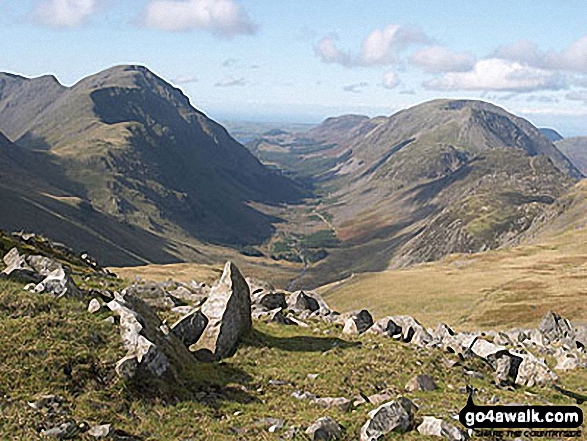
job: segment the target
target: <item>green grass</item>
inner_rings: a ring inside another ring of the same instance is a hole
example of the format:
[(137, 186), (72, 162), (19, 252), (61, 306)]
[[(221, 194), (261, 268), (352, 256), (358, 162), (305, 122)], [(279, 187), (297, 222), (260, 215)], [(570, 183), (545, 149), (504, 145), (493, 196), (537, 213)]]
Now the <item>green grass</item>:
[[(282, 418), (287, 425), (304, 429), (320, 416), (332, 416), (346, 428), (346, 440), (355, 439), (373, 405), (363, 405), (347, 413), (331, 409), (323, 409), (308, 401), (299, 401), (289, 395), (296, 390), (308, 391), (323, 397), (343, 396), (351, 399), (360, 393), (367, 395), (387, 390), (393, 395), (402, 394), (414, 400), (420, 407), (419, 416), (432, 415), (448, 419), (466, 403), (466, 397), (459, 389), (470, 383), (479, 389), (477, 403), (485, 403), (495, 394), (504, 402), (539, 403), (538, 398), (524, 394), (529, 391), (551, 402), (571, 404), (568, 399), (545, 388), (519, 389), (515, 391), (499, 390), (490, 384), (491, 373), (482, 363), (472, 360), (465, 363), (466, 369), (482, 372), (486, 378), (470, 380), (460, 367), (448, 369), (443, 366), (442, 359), (452, 356), (435, 350), (426, 351), (385, 338), (372, 336), (343, 337), (339, 328), (315, 322), (308, 328), (255, 323), (255, 329), (245, 340), (235, 356), (217, 364), (197, 364), (197, 368), (187, 372), (180, 387), (164, 387), (152, 381), (129, 384), (118, 380), (113, 371), (115, 361), (124, 354), (116, 327), (103, 322), (106, 314), (91, 315), (85, 311), (85, 303), (25, 292), (19, 284), (3, 281), (0, 285), (0, 342), (3, 358), (0, 368), (0, 439), (38, 440), (37, 430), (49, 419), (26, 405), (39, 394), (56, 394), (64, 399), (62, 407), (67, 416), (93, 424), (107, 423), (148, 440), (177, 439), (277, 439), (260, 420), (267, 417)], [(411, 393), (404, 392), (404, 385), (414, 374), (432, 374), (439, 386), (438, 391)], [(564, 387), (585, 392), (585, 371), (581, 370), (564, 376), (562, 383)], [(409, 433), (401, 439), (422, 439), (417, 433)], [(283, 385), (271, 384), (271, 380), (279, 380)], [(320, 374), (314, 380), (308, 374)], [(392, 435), (383, 439), (395, 439), (399, 437)]]

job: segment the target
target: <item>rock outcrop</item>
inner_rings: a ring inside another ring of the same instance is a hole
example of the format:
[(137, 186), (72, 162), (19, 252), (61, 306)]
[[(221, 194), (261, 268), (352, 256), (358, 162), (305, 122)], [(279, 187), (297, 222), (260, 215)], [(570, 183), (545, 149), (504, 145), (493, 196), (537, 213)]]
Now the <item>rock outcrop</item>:
[(246, 281), (236, 266), (231, 262), (227, 262), (220, 280), (211, 290), (208, 298), (201, 308), (201, 313), (208, 319), (208, 323), (201, 337), (194, 348), (199, 359), (208, 361), (217, 360), (230, 356), (234, 353), (241, 338), (252, 329), (251, 306), (249, 287)]
[(120, 334), (127, 353), (116, 365), (116, 371), (119, 376), (125, 379), (132, 379), (137, 373), (142, 372), (159, 377), (168, 375), (172, 378), (196, 361), (182, 341), (173, 334), (162, 322), (151, 307), (145, 301), (130, 295), (117, 294), (114, 299), (108, 303), (107, 307), (119, 317)]
[(414, 415), (413, 414), (414, 406), (412, 402), (406, 398), (402, 398), (397, 401), (391, 401), (380, 406), (369, 413), (369, 420), (365, 423), (361, 429), (360, 437), (360, 441), (376, 441), (386, 434), (391, 432), (404, 433), (411, 429)]
[(70, 269), (59, 262), (44, 256), (20, 254), (16, 248), (12, 248), (3, 258), (6, 267), (3, 273), (10, 279), (33, 283), (32, 290), (39, 293), (49, 293), (59, 297), (81, 298), (83, 294), (79, 289), (71, 277), (71, 273)]

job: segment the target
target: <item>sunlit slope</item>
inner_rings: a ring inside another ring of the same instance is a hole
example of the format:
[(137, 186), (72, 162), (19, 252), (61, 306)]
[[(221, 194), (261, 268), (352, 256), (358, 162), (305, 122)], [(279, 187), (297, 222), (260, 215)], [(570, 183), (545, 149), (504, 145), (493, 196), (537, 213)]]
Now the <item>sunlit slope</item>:
[(454, 254), (438, 262), (418, 265), (408, 269), (357, 274), (339, 283), (335, 283), (321, 288), (330, 303), (341, 310), (349, 310), (366, 306), (378, 316), (402, 314), (411, 314), (419, 317), (428, 325), (443, 322), (455, 323), (464, 328), (521, 326), (535, 322), (548, 310), (557, 310), (575, 320), (587, 322), (587, 182), (581, 181), (561, 202), (558, 208), (562, 210), (567, 205), (566, 211), (554, 219), (527, 244), (514, 248), (469, 255)]

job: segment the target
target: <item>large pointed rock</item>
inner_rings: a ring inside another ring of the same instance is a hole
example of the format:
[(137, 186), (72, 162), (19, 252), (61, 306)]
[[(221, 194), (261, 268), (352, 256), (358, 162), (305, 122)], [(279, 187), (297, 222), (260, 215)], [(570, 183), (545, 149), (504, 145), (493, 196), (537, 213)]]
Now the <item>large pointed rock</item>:
[(231, 262), (227, 262), (220, 280), (211, 290), (208, 298), (201, 308), (201, 312), (208, 319), (208, 323), (201, 337), (195, 346), (196, 354), (201, 360), (218, 360), (233, 355), (241, 338), (252, 329), (251, 306), (249, 287), (246, 281), (236, 266)]
[(548, 311), (542, 319), (538, 327), (538, 329), (542, 334), (546, 344), (552, 343), (567, 338), (574, 338), (574, 332), (573, 327), (570, 321), (562, 317), (553, 311)]
[(189, 368), (191, 364), (195, 363), (195, 359), (181, 340), (166, 328), (151, 306), (141, 299), (134, 296), (115, 293), (115, 299), (106, 304), (108, 308), (119, 317), (121, 339), (128, 353), (116, 364), (116, 371), (119, 376), (125, 379), (132, 379), (137, 373), (142, 372), (159, 377), (175, 378), (185, 369)]
[(207, 317), (199, 310), (195, 310), (178, 320), (171, 328), (173, 334), (181, 340), (188, 347), (194, 344), (199, 340), (205, 329), (208, 323)]

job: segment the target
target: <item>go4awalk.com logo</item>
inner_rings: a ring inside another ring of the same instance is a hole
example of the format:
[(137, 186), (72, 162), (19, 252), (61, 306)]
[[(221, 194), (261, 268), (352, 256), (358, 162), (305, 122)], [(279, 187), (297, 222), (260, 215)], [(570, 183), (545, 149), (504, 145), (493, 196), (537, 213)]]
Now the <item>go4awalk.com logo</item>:
[[(583, 420), (582, 409), (577, 406), (523, 406), (519, 405), (505, 406), (479, 406), (474, 403), (471, 388), (467, 404), (459, 413), (459, 420), (466, 428), (475, 429), (475, 436), (489, 436), (495, 438), (501, 438), (505, 435), (517, 436), (558, 438), (563, 437), (581, 437), (581, 431), (576, 429), (581, 427)], [(505, 431), (498, 431), (494, 429), (510, 429)]]

